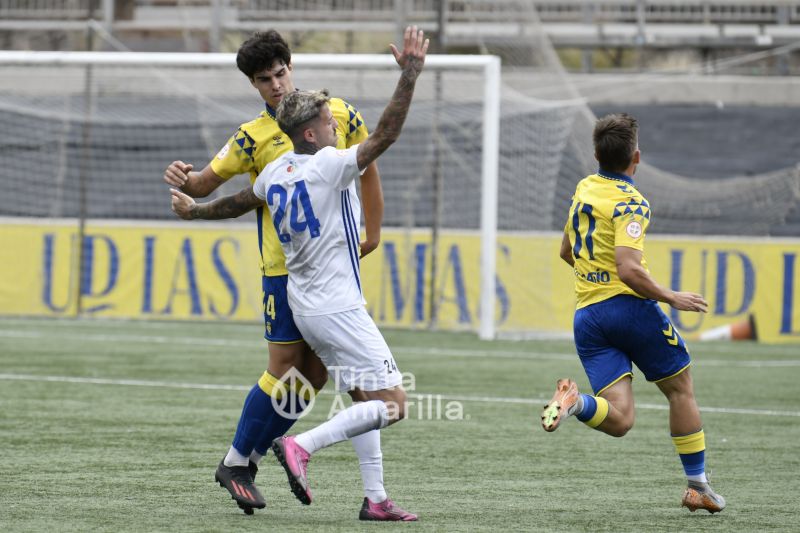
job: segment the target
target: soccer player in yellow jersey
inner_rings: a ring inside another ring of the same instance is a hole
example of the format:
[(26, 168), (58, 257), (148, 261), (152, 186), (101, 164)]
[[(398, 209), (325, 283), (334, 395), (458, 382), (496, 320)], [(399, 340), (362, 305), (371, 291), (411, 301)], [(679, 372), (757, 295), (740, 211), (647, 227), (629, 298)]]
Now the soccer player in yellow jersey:
[[(321, 389), (327, 380), (327, 370), (304, 341), (294, 322), (286, 297), (287, 275), (284, 254), (269, 215), (262, 206), (257, 208), (258, 238), (261, 262), (265, 327), (269, 350), (269, 360), (267, 369), (247, 396), (231, 447), (216, 471), (216, 479), (247, 514), (253, 514), (253, 508), (265, 508), (266, 502), (253, 482), (259, 463), (274, 439), (286, 433), (310, 398), (307, 390), (301, 390), (302, 380), (281, 381), (294, 367), (316, 391)], [(193, 197), (205, 197), (236, 174), (249, 174), (252, 184), (266, 165), (293, 148), (291, 139), (279, 129), (274, 113), (285, 94), (295, 91), (292, 75), (291, 53), (288, 45), (277, 31), (256, 32), (240, 46), (236, 59), (239, 70), (246, 75), (265, 103), (266, 109), (252, 121), (242, 124), (209, 164), (198, 172), (188, 163), (174, 160), (163, 173), (165, 182)], [(378, 247), (383, 211), (383, 196), (376, 164), (372, 162), (360, 178), (367, 239), (359, 244), (362, 257)], [(374, 502), (387, 498), (383, 487), (379, 431), (373, 431), (351, 440), (359, 458), (366, 495)], [(330, 109), (337, 123), (337, 146), (343, 149), (361, 143), (369, 134), (360, 113), (343, 99), (331, 98)], [(293, 406), (287, 413), (280, 406)]]
[(600, 167), (597, 173), (584, 178), (577, 186), (569, 211), (560, 253), (561, 258), (574, 269), (577, 304), (574, 320), (574, 336), (577, 351), (595, 396), (579, 393), (576, 383), (569, 379), (559, 379), (555, 394), (542, 413), (542, 425), (546, 431), (553, 431), (571, 414), (590, 427), (616, 437), (623, 437), (634, 424), (634, 404), (632, 386), (632, 363), (637, 366), (648, 381), (655, 382), (669, 402), (669, 422), (672, 439), (689, 481), (681, 503), (691, 510), (705, 509), (712, 513), (722, 511), (726, 501), (710, 488), (705, 472), (705, 439), (689, 369), (690, 359), (685, 342), (656, 302), (663, 302), (680, 311), (706, 312), (707, 303), (700, 294), (673, 291), (659, 285), (650, 275), (643, 254), (645, 234), (651, 218), (650, 204), (637, 189), (632, 177), (640, 161), (637, 120), (626, 114), (605, 116), (596, 123), (593, 134), (595, 155)]

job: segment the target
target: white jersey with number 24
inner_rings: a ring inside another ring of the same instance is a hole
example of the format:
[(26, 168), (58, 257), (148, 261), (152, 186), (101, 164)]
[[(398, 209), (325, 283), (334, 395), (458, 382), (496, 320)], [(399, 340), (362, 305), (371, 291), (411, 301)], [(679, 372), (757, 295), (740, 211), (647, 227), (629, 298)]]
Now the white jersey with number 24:
[(359, 269), (359, 231), (361, 210), (354, 179), (360, 175), (356, 159), (357, 145), (345, 150), (327, 147), (312, 155), (288, 152), (265, 167), (253, 185), (254, 194), (265, 201), (286, 257), (288, 276), (288, 300), (293, 313), (300, 316), (311, 316), (336, 313), (364, 306)]

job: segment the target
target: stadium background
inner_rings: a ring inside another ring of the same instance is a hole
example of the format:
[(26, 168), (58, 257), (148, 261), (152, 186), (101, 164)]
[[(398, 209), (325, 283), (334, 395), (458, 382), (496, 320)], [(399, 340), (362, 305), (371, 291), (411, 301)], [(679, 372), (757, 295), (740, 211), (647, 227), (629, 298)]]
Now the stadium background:
[[(800, 113), (796, 78), (800, 12), (797, 2), (670, 2), (612, 1), (599, 3), (503, 1), (320, 1), (64, 1), (0, 3), (5, 48), (57, 48), (70, 50), (233, 51), (248, 31), (270, 24), (287, 33), (295, 52), (380, 52), (405, 21), (429, 28), (439, 52), (495, 53), (503, 58), (496, 314), (498, 332), (505, 335), (569, 334), (572, 310), (570, 271), (556, 259), (565, 206), (578, 179), (595, 169), (588, 136), (594, 116), (625, 110), (640, 117), (644, 160), (636, 182), (655, 208), (647, 259), (656, 278), (676, 289), (702, 291), (710, 301), (710, 313), (699, 317), (672, 313), (676, 325), (688, 335), (755, 316), (761, 341), (792, 342), (800, 335), (797, 256), (800, 252), (796, 123)], [(2, 164), (3, 218), (0, 314), (29, 316), (236, 320), (259, 320), (260, 300), (252, 224), (219, 226), (172, 223), (160, 172), (175, 157), (203, 165), (222, 145), (238, 123), (252, 117), (261, 106), (234, 68), (214, 74), (238, 88), (186, 87), (181, 74), (153, 69), (121, 75), (94, 69), (4, 67), (0, 90)], [(467, 87), (454, 90), (443, 81), (444, 94), (417, 103), (402, 141), (380, 160), (387, 203), (382, 247), (362, 263), (370, 312), (382, 326), (475, 330), (478, 325), (479, 238), (479, 120), (473, 116), (480, 93)], [(348, 96), (373, 127), (385, 100), (353, 81), (338, 81), (334, 93)], [(246, 183), (238, 178), (218, 193), (231, 193)], [(433, 178), (441, 179), (441, 199), (434, 199)], [(315, 73), (307, 73), (300, 83), (315, 84)], [(81, 269), (78, 242), (82, 233), (84, 261)], [(90, 69), (94, 87), (84, 86)], [(202, 78), (205, 71), (185, 73)]]
[[(411, 401), (462, 405), (463, 421), (415, 413), (381, 438), (391, 497), (420, 516), (415, 531), (796, 532), (800, 403), (798, 346), (748, 342), (691, 342), (692, 374), (706, 434), (711, 481), (729, 503), (721, 514), (690, 513), (679, 505), (685, 481), (667, 430), (668, 406), (662, 394), (635, 370), (636, 426), (621, 440), (571, 424), (548, 435), (537, 419), (557, 377), (572, 376), (585, 391), (589, 385), (567, 334), (572, 306), (570, 271), (555, 258), (564, 208), (575, 182), (592, 169), (588, 133), (595, 115), (626, 109), (641, 117), (645, 161), (639, 181), (655, 208), (647, 255), (659, 281), (707, 293), (710, 314), (673, 316), (686, 336), (756, 314), (761, 339), (783, 343), (798, 338), (798, 211), (797, 206), (798, 2), (730, 0), (446, 0), (0, 0), (0, 49), (9, 50), (176, 52), (233, 52), (248, 32), (275, 24), (299, 53), (381, 53), (403, 21), (418, 22), (435, 37), (442, 5), (445, 30), (437, 51), (499, 54), (503, 60), (502, 145), (497, 312), (501, 336), (539, 336), (485, 341), (475, 337), (477, 310), (476, 154), (480, 151), (480, 84), (460, 71), (442, 72), (441, 100), (437, 106), (433, 68), (422, 75), (406, 132), (381, 161), (387, 207), (383, 246), (363, 262), (371, 313), (384, 325), (383, 333), (402, 369), (416, 376)], [(266, 364), (252, 219), (223, 224), (173, 222), (161, 176), (165, 165), (179, 156), (204, 165), (240, 122), (252, 118), (262, 104), (232, 63), (224, 68), (141, 68), (0, 63), (0, 480), (0, 531), (373, 531), (356, 520), (363, 493), (356, 458), (347, 444), (326, 449), (312, 465), (314, 505), (302, 507), (287, 489), (282, 469), (271, 456), (261, 463), (258, 482), (268, 501), (268, 509), (246, 517), (214, 482), (212, 473), (229, 441), (245, 395)], [(327, 86), (354, 101), (373, 127), (393, 80), (359, 71), (357, 77), (306, 67), (296, 69), (299, 87)], [(298, 431), (323, 421), (339, 398), (327, 386)], [(431, 315), (432, 227), (439, 219), (435, 321)], [(237, 191), (247, 180), (236, 177), (221, 193)], [(449, 184), (434, 202), (431, 183)], [(78, 250), (87, 258), (81, 273)]]

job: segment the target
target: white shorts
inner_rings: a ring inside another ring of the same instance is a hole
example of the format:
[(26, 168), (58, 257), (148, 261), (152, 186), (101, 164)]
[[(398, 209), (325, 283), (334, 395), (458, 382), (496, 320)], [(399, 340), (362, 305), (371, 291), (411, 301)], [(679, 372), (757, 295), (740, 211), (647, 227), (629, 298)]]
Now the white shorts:
[(337, 390), (342, 391), (357, 389), (368, 391), (381, 390), (401, 385), (402, 377), (389, 348), (374, 322), (363, 306), (356, 309), (333, 314), (314, 316), (294, 316), (295, 323), (306, 341), (326, 366)]

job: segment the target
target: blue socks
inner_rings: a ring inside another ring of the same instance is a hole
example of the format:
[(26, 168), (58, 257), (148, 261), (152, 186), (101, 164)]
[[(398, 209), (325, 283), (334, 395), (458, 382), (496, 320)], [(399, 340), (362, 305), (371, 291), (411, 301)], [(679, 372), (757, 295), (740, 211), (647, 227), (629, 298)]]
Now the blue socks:
[[(298, 414), (290, 418), (285, 417), (282, 413), (277, 412), (272, 408), (272, 415), (267, 422), (254, 447), (255, 451), (263, 457), (270, 448), (273, 440), (287, 433), (290, 428), (294, 425), (302, 408), (302, 404), (295, 402), (298, 410)], [(272, 407), (272, 402), (270, 400), (270, 407)], [(292, 391), (287, 394), (294, 394)]]
[(265, 427), (273, 417), (275, 413), (271, 398), (256, 383), (250, 391), (245, 400), (232, 445), (241, 455), (248, 457), (259, 442)]
[(690, 454), (678, 454), (683, 465), (686, 476), (699, 476), (705, 472), (705, 451), (702, 451)]
[(581, 394), (582, 402), (582, 407), (580, 411), (575, 414), (576, 418), (582, 422), (586, 422), (593, 417), (597, 410), (597, 403), (594, 397), (587, 394)]
[[(263, 456), (270, 447), (274, 439), (283, 435), (291, 428), (310, 399), (302, 402), (294, 390), (290, 390), (287, 386), (266, 371), (257, 384), (253, 386), (245, 400), (232, 445), (241, 455), (248, 457), (254, 451)], [(285, 413), (279, 409), (281, 405), (290, 405), (293, 412)], [(273, 402), (273, 396), (281, 401), (276, 409), (277, 402)]]
[(704, 432), (702, 429), (694, 433), (688, 435), (676, 436), (672, 436), (672, 439), (681, 461), (687, 478), (699, 481), (705, 480), (705, 441)]

